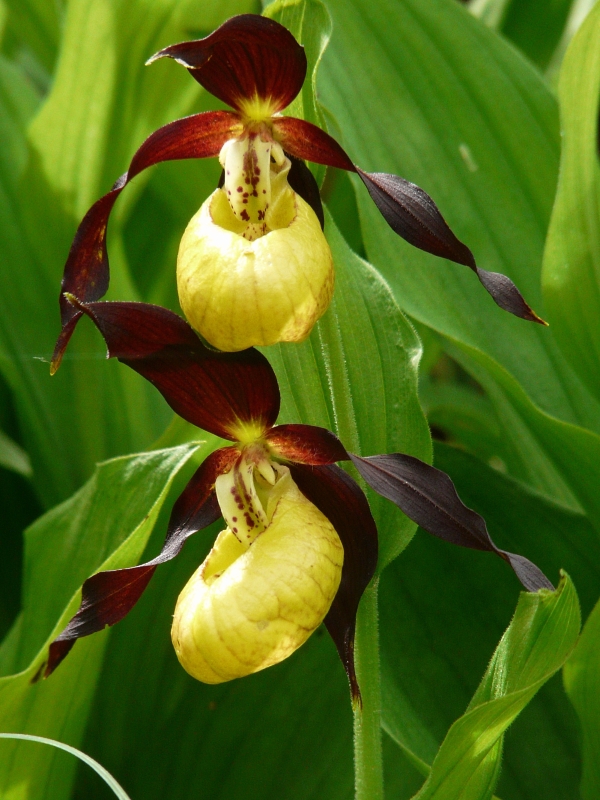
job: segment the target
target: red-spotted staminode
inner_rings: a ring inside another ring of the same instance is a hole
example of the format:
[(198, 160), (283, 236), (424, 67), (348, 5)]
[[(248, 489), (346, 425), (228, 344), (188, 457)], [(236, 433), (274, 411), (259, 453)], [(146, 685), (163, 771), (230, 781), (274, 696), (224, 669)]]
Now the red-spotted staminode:
[(84, 302), (99, 300), (108, 290), (109, 274), (105, 231), (114, 202), (127, 183), (148, 167), (167, 160), (219, 157), (224, 170), (223, 183), (206, 201), (190, 223), (182, 239), (178, 261), (178, 286), (181, 305), (190, 322), (215, 348), (231, 351), (283, 341), (302, 341), (327, 308), (334, 288), (331, 255), (322, 231), (323, 218), (317, 185), (303, 160), (357, 172), (380, 211), (394, 231), (416, 247), (472, 268), (498, 305), (521, 318), (541, 322), (507, 276), (479, 269), (469, 248), (455, 237), (430, 197), (418, 187), (395, 175), (363, 172), (330, 135), (307, 121), (285, 116), (285, 109), (303, 87), (307, 66), (304, 51), (288, 30), (274, 21), (257, 15), (240, 15), (229, 20), (205, 39), (168, 46), (150, 59), (149, 63), (168, 55), (184, 66), (204, 88), (232, 107), (233, 111), (209, 111), (172, 122), (153, 133), (136, 152), (127, 171), (87, 213), (77, 231), (65, 268), (60, 299), (63, 329), (52, 358), (55, 372), (80, 314), (63, 295), (70, 292)]
[(354, 669), (353, 646), (358, 603), (377, 567), (377, 530), (366, 498), (358, 484), (335, 463), (351, 460), (363, 479), (377, 492), (396, 504), (425, 530), (454, 544), (495, 553), (508, 562), (525, 588), (531, 591), (553, 588), (541, 571), (526, 558), (498, 549), (489, 537), (483, 518), (462, 504), (448, 475), (411, 456), (398, 454), (361, 457), (348, 453), (338, 438), (323, 428), (299, 424), (276, 424), (281, 400), (276, 377), (266, 358), (253, 348), (231, 354), (208, 349), (185, 321), (166, 309), (140, 303), (98, 302), (82, 303), (67, 294), (77, 312), (89, 315), (104, 337), (110, 357), (115, 357), (153, 383), (176, 413), (189, 422), (233, 443), (208, 455), (173, 506), (163, 550), (146, 564), (94, 574), (84, 584), (80, 610), (51, 645), (45, 674), (50, 675), (78, 639), (120, 621), (140, 598), (157, 566), (177, 556), (188, 537), (223, 517), (226, 524), (210, 553), (180, 594), (171, 634), (180, 661), (191, 674), (204, 682), (215, 683), (250, 674), (280, 661), (300, 646), (324, 619), (348, 674), (354, 699), (360, 696)]

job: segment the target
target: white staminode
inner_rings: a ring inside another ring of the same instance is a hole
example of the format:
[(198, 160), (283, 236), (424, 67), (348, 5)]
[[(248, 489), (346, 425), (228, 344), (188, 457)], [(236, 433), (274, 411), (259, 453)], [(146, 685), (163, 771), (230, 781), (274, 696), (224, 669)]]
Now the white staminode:
[(240, 138), (227, 141), (221, 150), (219, 159), (225, 173), (224, 180), (224, 189), (235, 217), (246, 226), (242, 236), (251, 241), (268, 233), (267, 213), (272, 204), (273, 190), (277, 188), (272, 183), (287, 183), (287, 177), (291, 164), (280, 145), (269, 138), (263, 139), (260, 133), (251, 133)]
[(244, 455), (227, 474), (221, 475), (216, 479), (215, 488), (220, 508), (229, 529), (246, 549), (260, 532), (265, 530), (269, 523), (266, 510), (277, 479), (285, 475), (288, 469), (272, 464), (264, 455), (254, 459)]

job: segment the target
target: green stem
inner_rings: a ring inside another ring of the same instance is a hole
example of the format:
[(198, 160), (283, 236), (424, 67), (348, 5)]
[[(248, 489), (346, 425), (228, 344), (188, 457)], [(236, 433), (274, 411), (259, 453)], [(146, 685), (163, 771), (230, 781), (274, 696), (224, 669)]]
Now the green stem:
[(357, 677), (362, 697), (362, 707), (356, 703), (354, 710), (355, 800), (384, 800), (384, 792), (381, 736), (381, 696), (378, 615), (378, 579), (375, 579), (365, 591), (358, 610), (355, 645), (355, 661)]

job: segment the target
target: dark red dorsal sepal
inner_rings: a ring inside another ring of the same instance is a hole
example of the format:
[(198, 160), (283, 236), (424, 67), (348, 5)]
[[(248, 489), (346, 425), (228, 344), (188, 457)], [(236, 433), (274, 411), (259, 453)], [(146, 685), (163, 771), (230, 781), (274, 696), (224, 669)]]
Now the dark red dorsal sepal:
[(166, 47), (150, 58), (148, 64), (164, 57), (170, 57), (187, 68), (192, 76), (209, 92), (237, 110), (244, 111), (245, 101), (250, 101), (256, 97), (269, 104), (271, 114), (280, 111), (290, 104), (300, 91), (306, 75), (307, 61), (303, 48), (288, 30), (275, 21), (258, 15), (244, 14), (229, 19), (207, 37)]

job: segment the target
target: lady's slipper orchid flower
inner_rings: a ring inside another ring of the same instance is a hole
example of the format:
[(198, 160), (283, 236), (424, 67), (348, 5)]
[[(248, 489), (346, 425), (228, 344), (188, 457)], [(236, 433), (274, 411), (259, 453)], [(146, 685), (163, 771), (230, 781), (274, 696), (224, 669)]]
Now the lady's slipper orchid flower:
[(63, 329), (54, 353), (52, 368), (55, 372), (81, 312), (69, 303), (64, 293), (72, 293), (84, 304), (101, 299), (108, 289), (109, 275), (106, 239), (107, 221), (119, 193), (138, 173), (162, 161), (218, 156), (224, 169), (222, 186), (207, 199), (190, 223), (182, 239), (178, 261), (178, 287), (181, 305), (190, 322), (211, 345), (233, 352), (250, 346), (302, 340), (327, 308), (334, 288), (331, 255), (322, 233), (323, 220), (318, 188), (304, 160), (358, 173), (380, 211), (394, 231), (416, 247), (471, 268), (499, 306), (524, 319), (541, 322), (507, 276), (479, 269), (470, 250), (454, 236), (431, 198), (421, 189), (398, 176), (361, 171), (333, 138), (310, 122), (281, 115), (302, 88), (307, 66), (304, 51), (288, 30), (274, 21), (257, 15), (243, 15), (231, 18), (205, 39), (173, 45), (158, 52), (148, 63), (167, 56), (177, 60), (206, 89), (234, 110), (205, 112), (172, 122), (153, 133), (136, 152), (126, 173), (90, 209), (79, 226), (65, 268), (60, 299)]
[(361, 595), (376, 571), (377, 560), (377, 530), (365, 495), (354, 480), (334, 462), (351, 460), (363, 479), (377, 492), (392, 501), (425, 530), (457, 545), (494, 552), (508, 562), (525, 588), (531, 591), (552, 586), (536, 566), (523, 557), (498, 549), (489, 536), (483, 518), (462, 504), (448, 475), (406, 454), (361, 457), (348, 453), (337, 437), (323, 428), (299, 424), (275, 425), (281, 401), (275, 374), (264, 356), (253, 349), (228, 354), (208, 349), (185, 321), (166, 309), (139, 303), (99, 302), (83, 303), (68, 295), (76, 310), (91, 317), (107, 342), (108, 352), (152, 382), (177, 414), (197, 426), (234, 443), (208, 455), (173, 506), (164, 547), (156, 558), (138, 566), (97, 573), (84, 583), (81, 608), (51, 645), (45, 674), (49, 676), (77, 640), (121, 620), (139, 599), (157, 566), (177, 556), (187, 538), (222, 517), (227, 522), (209, 555), (180, 594), (171, 633), (177, 654), (185, 669), (203, 682), (216, 683), (254, 672), (287, 658), (324, 620), (344, 663), (355, 700), (360, 696), (354, 669), (353, 648), (356, 614)]

